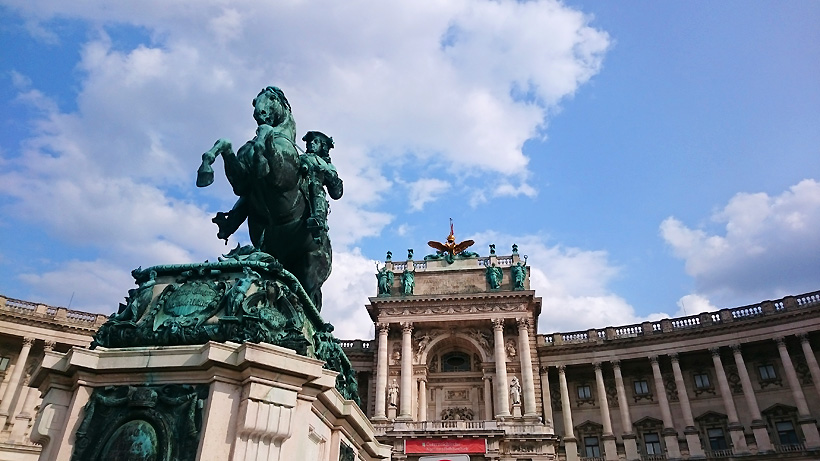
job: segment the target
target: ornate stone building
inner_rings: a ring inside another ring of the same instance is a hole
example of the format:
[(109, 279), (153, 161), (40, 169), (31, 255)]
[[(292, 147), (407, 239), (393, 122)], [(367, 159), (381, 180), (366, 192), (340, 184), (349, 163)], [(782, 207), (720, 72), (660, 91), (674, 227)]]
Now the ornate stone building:
[[(393, 459), (530, 460), (797, 459), (820, 459), (817, 419), (820, 415), (820, 372), (815, 351), (820, 347), (820, 291), (687, 317), (561, 333), (537, 334), (541, 301), (530, 288), (525, 264), (515, 250), (511, 256), (472, 257), (421, 261), (384, 261), (377, 293), (365, 308), (376, 326), (376, 339), (342, 341), (342, 346), (358, 372), (363, 411), (370, 418), (380, 441), (393, 446)], [(25, 384), (46, 349), (66, 351), (73, 346), (85, 347), (106, 317), (0, 297), (0, 460), (35, 460), (40, 447), (28, 440), (40, 395)]]

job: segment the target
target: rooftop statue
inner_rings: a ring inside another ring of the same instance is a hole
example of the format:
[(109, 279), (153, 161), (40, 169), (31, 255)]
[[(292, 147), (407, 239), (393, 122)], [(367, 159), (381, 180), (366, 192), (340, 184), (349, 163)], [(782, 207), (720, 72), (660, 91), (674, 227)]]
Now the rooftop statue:
[(455, 257), (478, 257), (477, 253), (471, 252), (465, 250), (475, 243), (473, 240), (466, 240), (457, 244), (455, 242), (453, 222), (452, 217), (450, 220), (450, 233), (447, 238), (445, 243), (434, 241), (429, 241), (427, 245), (437, 250), (436, 254), (426, 256), (424, 260), (436, 260), (443, 259), (452, 264)]
[(256, 137), (243, 144), (235, 154), (229, 140), (220, 137), (209, 151), (203, 154), (197, 177), (197, 186), (206, 187), (214, 182), (213, 164), (217, 156), (222, 155), (226, 176), (238, 198), (231, 211), (218, 213), (212, 220), (219, 226), (218, 237), (226, 240), (247, 219), (251, 242), (253, 246), (274, 257), (299, 280), (317, 309), (321, 309), (321, 287), (331, 273), (332, 248), (327, 233), (326, 219), (328, 207), (323, 187), (327, 187), (331, 197), (336, 200), (342, 196), (342, 182), (331, 163), (328, 153), (333, 146), (332, 138), (320, 132), (309, 132), (303, 139), (308, 143), (308, 153), (299, 156), (295, 139), (295, 125), (290, 106), (282, 90), (271, 86), (262, 90), (253, 101), (253, 116), (257, 123)]

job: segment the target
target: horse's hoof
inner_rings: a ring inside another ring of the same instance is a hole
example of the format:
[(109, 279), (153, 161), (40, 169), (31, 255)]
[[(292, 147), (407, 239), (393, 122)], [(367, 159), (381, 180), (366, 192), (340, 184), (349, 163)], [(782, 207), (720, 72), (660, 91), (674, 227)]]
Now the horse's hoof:
[(208, 165), (203, 163), (198, 171), (196, 183), (197, 187), (205, 187), (211, 185), (214, 181), (214, 172), (212, 168)]

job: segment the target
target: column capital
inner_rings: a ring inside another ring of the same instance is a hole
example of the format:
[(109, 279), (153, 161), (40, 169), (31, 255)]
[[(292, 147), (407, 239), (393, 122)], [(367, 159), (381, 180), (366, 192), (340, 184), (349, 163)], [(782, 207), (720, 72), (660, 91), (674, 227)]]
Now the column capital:
[(390, 327), (389, 323), (378, 322), (377, 324), (376, 322), (376, 328), (380, 334), (385, 334), (389, 333), (389, 329)]
[(736, 344), (731, 344), (730, 347), (735, 355), (740, 354), (742, 353), (741, 344), (739, 343), (734, 343)]
[(502, 318), (495, 318), (491, 319), (493, 327), (496, 330), (503, 330), (505, 322), (506, 321)]
[(404, 333), (408, 333), (412, 332), (413, 328), (413, 323), (411, 322), (402, 322), (401, 325)]
[(618, 359), (614, 359), (616, 360), (611, 360), (610, 362), (612, 365), (613, 369), (617, 368), (620, 369), (620, 360)]
[(712, 357), (720, 357), (720, 348), (719, 346), (717, 347), (712, 347), (708, 349)]
[(559, 374), (565, 374), (565, 365), (558, 365), (557, 367)]
[(545, 365), (546, 366), (540, 366), (539, 368), (539, 372), (541, 375), (545, 375), (549, 373), (549, 366)]
[(773, 338), (774, 340), (778, 346), (785, 346), (785, 337), (783, 336), (778, 336)]
[(679, 358), (678, 353), (674, 352), (669, 354), (668, 355), (672, 363), (677, 363), (679, 362)]
[(651, 355), (653, 356), (649, 356), (648, 358), (651, 364), (658, 364), (658, 356), (656, 355)]
[(528, 328), (530, 323), (529, 318), (525, 317), (518, 317), (520, 318), (516, 318), (516, 322), (519, 329), (519, 330)]
[(797, 334), (797, 335), (801, 343), (807, 343), (809, 342), (809, 338), (808, 333), (804, 332), (802, 333)]
[(56, 345), (56, 342), (54, 341), (45, 341), (44, 347), (44, 351), (48, 352), (53, 350)]
[(601, 370), (601, 362), (597, 361), (596, 362), (592, 362), (592, 364), (594, 368), (594, 370), (599, 371)]
[(418, 382), (422, 382), (427, 383), (428, 381), (427, 376), (419, 376), (417, 379)]
[(23, 345), (24, 347), (27, 346), (31, 347), (33, 344), (35, 340), (35, 338), (29, 337), (24, 337), (23, 340)]

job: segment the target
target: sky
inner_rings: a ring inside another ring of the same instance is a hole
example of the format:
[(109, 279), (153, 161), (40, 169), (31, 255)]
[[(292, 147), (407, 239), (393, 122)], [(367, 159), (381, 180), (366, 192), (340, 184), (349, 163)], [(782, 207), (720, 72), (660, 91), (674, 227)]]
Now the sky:
[(290, 102), (299, 134), (316, 129), (334, 137), (333, 160), (345, 185), (344, 197), (330, 204), (334, 270), (324, 287), (323, 317), (335, 325), (338, 338), (373, 338), (373, 326), (363, 306), (376, 294), (375, 266), (390, 249), (399, 261), (410, 247), (418, 257), (432, 252), (425, 242), (445, 239), (453, 217), (457, 239), (475, 239), (474, 250), (485, 256), (491, 243), (504, 255), (515, 242), (531, 266), (531, 286), (543, 300), (538, 333), (602, 328), (749, 304), (820, 289), (820, 2), (646, 2), (457, 0), (408, 2), (370, 0), (273, 2), (210, 0), (83, 1), (0, 0), (0, 287), (0, 295), (98, 313), (113, 313), (133, 283), (129, 271), (139, 266), (212, 260), (249, 237), (240, 230), (225, 247), (209, 218), (229, 209), (235, 199), (218, 161), (214, 186), (199, 190), (194, 184), (200, 157), (221, 136), (239, 145), (255, 135), (250, 101), (266, 85), (280, 86)]

